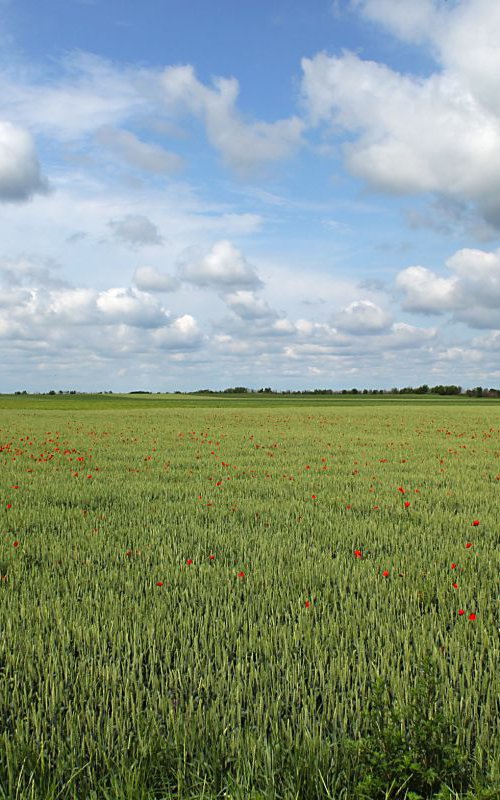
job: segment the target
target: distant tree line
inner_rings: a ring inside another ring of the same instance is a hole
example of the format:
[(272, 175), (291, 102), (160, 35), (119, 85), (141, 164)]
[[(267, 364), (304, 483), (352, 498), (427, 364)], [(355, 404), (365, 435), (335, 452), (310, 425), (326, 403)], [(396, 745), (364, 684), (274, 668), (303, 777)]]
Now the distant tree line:
[[(465, 389), (458, 385), (441, 385), (430, 386), (425, 384), (415, 387), (409, 386), (401, 388), (395, 387), (388, 389), (366, 388), (360, 389), (356, 388), (336, 390), (327, 388), (322, 388), (299, 390), (286, 390), (282, 391), (274, 390), (270, 387), (263, 387), (256, 390), (242, 386), (229, 387), (222, 390), (202, 389), (191, 392), (182, 392), (178, 390), (171, 392), (163, 392), (163, 394), (203, 394), (207, 395), (230, 394), (261, 394), (279, 396), (341, 395), (431, 395), (500, 398), (500, 388), (486, 388), (481, 386)], [(52, 390), (47, 392), (33, 393), (51, 395), (102, 394), (114, 394), (111, 390), (94, 393), (77, 392), (76, 390)], [(127, 394), (152, 394), (153, 392), (145, 390), (135, 390)], [(14, 395), (28, 395), (27, 390), (15, 391)]]
[[(460, 385), (440, 385), (431, 386), (423, 384), (417, 387), (409, 386), (400, 388), (396, 387), (389, 389), (367, 388), (360, 389), (356, 388), (336, 390), (327, 388), (323, 388), (300, 390), (286, 390), (282, 391), (274, 390), (270, 387), (263, 387), (256, 390), (241, 386), (228, 387), (221, 393), (228, 394), (248, 394), (287, 395), (301, 396), (308, 395), (386, 395), (399, 394), (454, 396), (460, 395), (472, 397), (500, 397), (500, 389), (492, 388), (477, 387), (464, 390)], [(202, 389), (193, 394), (221, 394), (220, 390)]]

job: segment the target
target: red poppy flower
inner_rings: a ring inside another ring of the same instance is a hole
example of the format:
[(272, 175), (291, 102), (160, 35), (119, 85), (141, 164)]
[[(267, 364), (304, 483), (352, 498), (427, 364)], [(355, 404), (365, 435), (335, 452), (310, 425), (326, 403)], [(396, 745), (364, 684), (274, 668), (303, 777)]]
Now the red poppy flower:
[(385, 577), (388, 577), (390, 573), (389, 572), (388, 570), (384, 570), (382, 574), (384, 578)]
[(315, 495), (310, 496), (313, 498), (311, 499), (317, 499), (317, 496)]
[(346, 509), (349, 510), (353, 507), (349, 504), (347, 506), (346, 504)]
[(476, 620), (476, 614), (474, 613), (470, 613), (468, 619), (472, 621)]
[(475, 527), (479, 525), (480, 523), (480, 521), (479, 520), (475, 520), (472, 522), (472, 526), (476, 526)]
[(460, 616), (464, 615), (465, 613), (466, 612), (462, 609), (459, 609), (458, 614)]
[(456, 563), (452, 562), (454, 563), (451, 563), (451, 568), (452, 570), (456, 569), (456, 565), (457, 567)]
[(354, 554), (357, 559), (361, 559), (362, 557), (362, 551), (360, 550), (354, 550)]
[(243, 579), (245, 578), (245, 573), (243, 571), (239, 571), (237, 575), (238, 578)]
[(311, 601), (307, 600), (305, 602), (305, 607), (308, 608), (310, 607), (310, 602)]
[(457, 589), (458, 587), (458, 582), (457, 584), (456, 582), (452, 584), (453, 588)]
[(473, 543), (467, 542), (466, 545), (466, 549), (470, 549), (473, 545)]
[(161, 587), (164, 585), (163, 581), (158, 581), (157, 583), (156, 581), (156, 586)]
[(405, 490), (402, 486), (398, 487), (398, 491), (402, 494), (405, 494)]
[(209, 554), (209, 559), (212, 560), (213, 560), (215, 559), (215, 555), (211, 554), (210, 556)]
[(193, 560), (191, 559), (187, 559), (186, 562), (187, 565), (191, 565), (193, 562)]
[(406, 508), (410, 507), (410, 501), (405, 501), (404, 506)]
[(18, 544), (20, 544), (18, 540), (15, 540), (13, 543), (13, 547), (16, 548), (20, 545)]
[(7, 510), (8, 509), (11, 509), (12, 507), (12, 506), (10, 503), (6, 505)]

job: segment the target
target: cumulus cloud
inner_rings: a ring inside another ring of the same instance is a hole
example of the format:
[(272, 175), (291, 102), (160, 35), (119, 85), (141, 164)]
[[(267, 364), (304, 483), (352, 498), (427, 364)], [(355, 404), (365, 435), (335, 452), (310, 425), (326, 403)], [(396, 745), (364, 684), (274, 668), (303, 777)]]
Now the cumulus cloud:
[(181, 157), (168, 151), (156, 144), (142, 141), (134, 134), (127, 130), (119, 129), (109, 126), (105, 126), (96, 133), (96, 141), (115, 154), (128, 164), (140, 170), (159, 175), (170, 175), (179, 171), (182, 167), (183, 162)]
[(414, 43), (421, 43), (427, 41), (441, 24), (444, 15), (435, 0), (419, 0), (418, 4), (410, 0), (400, 0), (396, 3), (391, 0), (353, 0), (352, 5), (360, 10), (366, 18), (381, 23), (402, 40)]
[(159, 232), (158, 227), (154, 224), (145, 215), (131, 214), (120, 219), (112, 220), (108, 223), (112, 230), (116, 239), (133, 248), (150, 245), (161, 245), (164, 241)]
[(428, 43), (438, 63), (437, 71), (425, 78), (401, 74), (380, 63), (364, 60), (350, 51), (334, 57), (323, 53), (302, 60), (304, 104), (311, 124), (327, 124), (335, 134), (346, 135), (343, 150), (346, 165), (350, 172), (377, 190), (397, 194), (433, 192), (474, 204), (488, 224), (500, 229), (500, 201), (497, 189), (500, 178), (500, 99), (494, 76), (500, 72), (500, 54), (496, 43), (500, 36), (500, 7), (496, 0), (471, 0), (467, 3), (446, 5), (428, 0), (417, 3), (407, 0), (395, 4), (385, 0), (365, 0), (356, 4), (364, 15), (384, 25), (403, 40)]
[(57, 325), (91, 325), (97, 323), (98, 319), (97, 306), (99, 295), (96, 290), (88, 288), (70, 288), (48, 293), (43, 293), (34, 289), (33, 297), (34, 305), (41, 321), (46, 316)]
[(98, 370), (100, 364), (115, 364), (134, 356), (142, 356), (153, 366), (161, 354), (173, 358), (186, 352), (193, 353), (203, 345), (206, 337), (191, 314), (171, 315), (154, 296), (134, 288), (116, 287), (100, 291), (82, 287), (56, 287), (37, 286), (35, 279), (30, 287), (14, 287), (0, 292), (0, 339), (7, 345), (2, 352), (14, 366), (21, 350), (25, 358), (38, 370), (41, 362), (38, 354), (43, 353), (45, 362), (53, 370), (67, 364), (69, 375), (76, 358), (78, 364), (88, 364), (92, 370)]
[(227, 164), (239, 172), (246, 173), (263, 164), (288, 157), (294, 153), (300, 144), (304, 125), (301, 119), (294, 117), (270, 123), (261, 121), (249, 122), (244, 121), (238, 111), (236, 105), (239, 89), (238, 81), (234, 78), (215, 78), (212, 87), (208, 87), (197, 79), (194, 68), (190, 65), (168, 67), (163, 73), (162, 82), (166, 107), (170, 110), (190, 113), (204, 121), (208, 139)]
[(250, 289), (257, 288), (263, 284), (257, 274), (254, 266), (250, 264), (239, 250), (229, 240), (223, 240), (214, 244), (209, 253), (203, 257), (185, 261), (180, 267), (180, 275), (183, 280), (193, 283), (201, 287), (209, 287), (228, 292), (249, 288)]
[(153, 332), (153, 340), (156, 345), (162, 349), (188, 350), (199, 347), (203, 342), (205, 337), (200, 329), (196, 320), (189, 314), (185, 314), (173, 320), (170, 326), (159, 328)]
[(25, 257), (21, 257), (16, 259), (0, 259), (0, 284), (9, 289), (16, 286), (30, 286), (35, 285), (47, 287), (65, 286), (66, 282), (61, 277), (58, 273), (58, 265), (49, 259), (36, 259)]
[(397, 322), (392, 324), (389, 331), (382, 338), (380, 344), (384, 352), (390, 349), (394, 350), (418, 348), (435, 340), (438, 334), (437, 327), (426, 328), (422, 328), (402, 322)]
[(396, 287), (403, 293), (403, 308), (409, 311), (421, 312), (425, 314), (441, 314), (456, 308), (459, 297), (459, 288), (457, 278), (453, 277), (442, 278), (432, 271), (422, 266), (412, 266), (400, 272), (396, 277)]
[(398, 0), (397, 4), (390, 0), (355, 0), (355, 4), (365, 17), (384, 26), (401, 40), (419, 44), (428, 44), (444, 67), (458, 76), (463, 87), (477, 97), (483, 105), (498, 114), (500, 110), (500, 100), (496, 77), (500, 70), (500, 54), (498, 48), (498, 35), (500, 27), (500, 7), (495, 0), (469, 0), (465, 2), (455, 3), (444, 0), (419, 0), (418, 4), (410, 0)]
[(97, 308), (101, 312), (103, 321), (109, 324), (123, 323), (139, 327), (156, 327), (165, 322), (165, 313), (155, 298), (146, 292), (142, 292), (137, 289), (121, 288), (111, 288), (99, 294), (97, 301)]
[(420, 266), (413, 266), (401, 271), (396, 278), (396, 286), (403, 296), (403, 309), (428, 314), (442, 314), (450, 312), (455, 320), (460, 321), (477, 328), (500, 328), (500, 250), (490, 252), (477, 249), (466, 248), (458, 251), (446, 261), (446, 266), (452, 274), (446, 277), (439, 276), (436, 272)]
[(229, 308), (239, 317), (245, 320), (268, 319), (275, 319), (278, 315), (276, 311), (270, 307), (268, 303), (263, 299), (259, 297), (252, 291), (238, 290), (238, 291), (225, 295), (224, 299)]
[(368, 300), (361, 300), (352, 303), (335, 316), (333, 321), (336, 328), (341, 331), (358, 335), (379, 334), (387, 330), (391, 322), (390, 315), (374, 303)]
[(48, 183), (42, 174), (36, 151), (34, 142), (30, 134), (24, 129), (7, 121), (0, 121), (0, 201), (9, 202), (21, 202), (29, 200), (33, 195), (47, 193)]
[(153, 267), (145, 266), (141, 266), (136, 269), (133, 276), (133, 280), (137, 288), (146, 292), (170, 292), (175, 290), (178, 286), (178, 282), (174, 277), (160, 272)]

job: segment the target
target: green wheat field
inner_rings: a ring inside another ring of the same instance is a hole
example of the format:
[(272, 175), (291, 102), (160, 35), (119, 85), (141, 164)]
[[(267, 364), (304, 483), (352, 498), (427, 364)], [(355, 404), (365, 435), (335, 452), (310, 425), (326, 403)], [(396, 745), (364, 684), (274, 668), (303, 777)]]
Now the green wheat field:
[(195, 798), (251, 800), (500, 797), (500, 732), (499, 727), (500, 405), (496, 401), (459, 399), (211, 398), (148, 396), (0, 397), (0, 798), (27, 800)]

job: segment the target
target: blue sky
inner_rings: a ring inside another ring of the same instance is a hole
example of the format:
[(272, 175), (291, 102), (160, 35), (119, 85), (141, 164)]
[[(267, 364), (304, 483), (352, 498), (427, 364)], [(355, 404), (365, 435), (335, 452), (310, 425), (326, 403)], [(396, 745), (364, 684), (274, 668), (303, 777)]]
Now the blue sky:
[(125, 391), (136, 388), (165, 391), (245, 385), (252, 388), (379, 387), (442, 383), (500, 386), (500, 102), (498, 98), (500, 7), (496, 0), (275, 0), (260, 2), (225, 0), (44, 0), (0, 0), (0, 356), (3, 366), (0, 391), (65, 389)]

